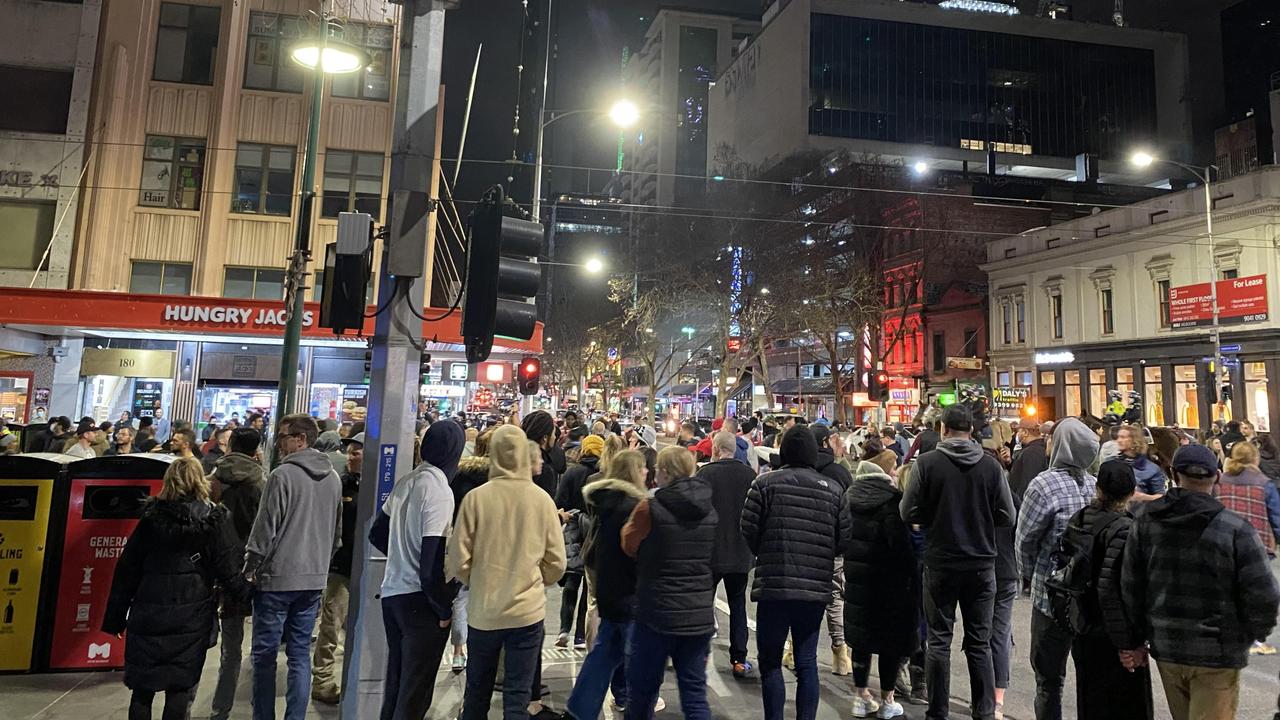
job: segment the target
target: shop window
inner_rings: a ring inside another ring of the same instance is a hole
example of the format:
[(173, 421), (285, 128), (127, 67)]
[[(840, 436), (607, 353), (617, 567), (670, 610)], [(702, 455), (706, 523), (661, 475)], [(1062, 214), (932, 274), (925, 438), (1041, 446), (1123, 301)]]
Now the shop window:
[(1025, 302), (1021, 297), (1015, 301), (1016, 327), (1016, 335), (1018, 343), (1026, 343), (1026, 315)]
[(323, 194), (321, 212), (323, 217), (336, 218), (340, 212), (358, 212), (369, 213), (376, 221), (380, 216), (384, 157), (380, 154), (331, 150), (326, 153), (324, 164)]
[(234, 298), (278, 300), (283, 299), (283, 294), (285, 271), (281, 269), (265, 268), (226, 267), (224, 277), (223, 297)]
[(1106, 412), (1107, 398), (1106, 371), (1102, 369), (1089, 369), (1089, 406), (1086, 411), (1100, 418)]
[(1116, 389), (1122, 393), (1122, 400), (1127, 406), (1129, 402), (1129, 393), (1135, 390), (1134, 379), (1134, 371), (1132, 367), (1117, 367), (1115, 371), (1116, 383)]
[(235, 175), (234, 194), (231, 211), (239, 213), (258, 213), (285, 216), (291, 215), (294, 180), (294, 163), (296, 148), (289, 146), (276, 146), (242, 143), (237, 147)]
[(1174, 367), (1175, 409), (1177, 415), (1175, 419), (1184, 428), (1200, 428), (1197, 374), (1195, 365), (1179, 365)]
[(1146, 408), (1146, 420), (1149, 425), (1166, 425), (1164, 415), (1164, 391), (1162, 381), (1162, 368), (1158, 366), (1143, 367), (1145, 386), (1144, 400)]
[(1114, 333), (1114, 320), (1113, 291), (1110, 287), (1100, 291), (1101, 319), (1101, 331), (1103, 335), (1110, 335)]
[(133, 293), (150, 294), (187, 295), (191, 294), (192, 267), (190, 263), (155, 262), (147, 261), (132, 261), (129, 291)]
[(212, 84), (220, 29), (220, 9), (216, 7), (187, 5), (172, 3), (161, 3), (153, 73), (153, 80), (208, 85)]
[(1053, 339), (1062, 339), (1064, 336), (1064, 326), (1062, 296), (1059, 294), (1050, 295), (1050, 312), (1052, 324)]
[(932, 371), (936, 374), (940, 374), (946, 372), (946, 357), (945, 336), (945, 332), (935, 332), (932, 337)]
[(0, 114), (0, 130), (54, 134), (66, 134), (73, 78), (73, 70), (56, 70), (6, 65), (0, 65), (0, 97), (21, 99), (21, 111), (11, 110)]
[(1012, 343), (1013, 333), (1013, 308), (1007, 303), (1001, 303), (1002, 323), (1002, 342), (1007, 345)]
[(1079, 370), (1066, 370), (1064, 374), (1065, 404), (1066, 414), (1062, 417), (1077, 417), (1081, 415), (1082, 403), (1080, 382), (1081, 378)]
[(1156, 289), (1159, 311), (1159, 328), (1169, 328), (1171, 324), (1170, 317), (1170, 281), (1166, 279), (1156, 281)]
[(206, 151), (205, 140), (159, 136), (147, 136), (143, 151), (142, 174), (140, 184), (139, 205), (144, 206), (199, 211)]
[(1045, 371), (1040, 371), (1040, 375), (1039, 382), (1042, 387), (1051, 387), (1056, 386), (1057, 380), (1057, 375), (1056, 371), (1049, 370)]
[(56, 206), (55, 202), (0, 199), (0, 228), (4, 229), (2, 233), (4, 252), (0, 253), (0, 268), (24, 270), (37, 270), (41, 267), (45, 250), (51, 241), (55, 224)]
[(303, 19), (296, 16), (259, 12), (250, 12), (249, 37), (246, 50), (244, 88), (290, 92), (301, 92), (303, 87), (303, 70), (290, 56), (291, 46), (307, 33)]
[(28, 422), (27, 414), (31, 392), (32, 376), (21, 373), (0, 373), (0, 419), (10, 422), (23, 423)]
[(369, 63), (363, 70), (332, 76), (331, 94), (335, 97), (371, 100), (388, 100), (390, 88), (390, 63), (395, 31), (391, 25), (368, 25), (357, 23), (347, 23), (334, 35), (345, 41), (363, 48), (369, 57)]
[(1265, 362), (1250, 362), (1244, 364), (1245, 393), (1247, 406), (1246, 410), (1247, 418), (1254, 422), (1255, 429), (1260, 432), (1269, 432), (1269, 391), (1267, 367)]

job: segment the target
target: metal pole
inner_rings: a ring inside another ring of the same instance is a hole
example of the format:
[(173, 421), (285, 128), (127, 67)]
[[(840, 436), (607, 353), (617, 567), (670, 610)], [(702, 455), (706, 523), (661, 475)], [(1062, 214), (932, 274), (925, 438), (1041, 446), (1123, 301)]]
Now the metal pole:
[(457, 159), (451, 185), (456, 187), (464, 153), (475, 88), (478, 75), (478, 69), (483, 48), (483, 42), (478, 47), (472, 73), (468, 95)]
[[(1211, 167), (1205, 167), (1203, 181), (1206, 206), (1206, 230), (1210, 255), (1209, 264), (1211, 277), (1210, 284), (1210, 297), (1212, 308), (1212, 337), (1214, 345), (1214, 395), (1222, 404), (1220, 378), (1224, 371), (1221, 347), (1220, 314), (1217, 289), (1218, 275), (1216, 252), (1216, 245), (1213, 233), (1213, 203), (1211, 187)], [(1228, 371), (1227, 378), (1231, 377)]]
[(435, 242), (430, 230), (436, 202), (429, 195), (432, 177), (439, 173), (435, 151), (439, 104), (441, 59), (446, 6), (457, 4), (443, 0), (404, 0), (400, 2), (400, 54), (396, 92), (396, 109), (390, 180), (389, 224), (380, 271), (379, 306), (389, 302), (386, 311), (376, 317), (362, 484), (358, 501), (342, 689), (341, 717), (351, 720), (377, 717), (381, 708), (387, 651), (379, 597), (386, 559), (365, 540), (383, 499), (397, 478), (403, 477), (417, 463), (413, 453), (419, 382), (418, 372), (424, 325), (412, 312), (422, 306), (425, 266), (415, 276), (391, 277), (389, 265), (427, 264), (421, 248)]
[(546, 124), (544, 118), (546, 114), (547, 102), (546, 96), (549, 82), (549, 66), (552, 43), (552, 8), (553, 0), (546, 0), (546, 46), (544, 50), (544, 62), (540, 103), (540, 108), (537, 120), (538, 124), (535, 153), (535, 175), (533, 184), (532, 213), (534, 221), (541, 222), (540, 214), (543, 167), (543, 157), (544, 135)]
[(313, 79), (307, 138), (303, 156), (303, 169), (300, 190), (299, 214), (296, 227), (294, 246), (286, 276), (285, 306), (287, 317), (282, 350), (279, 385), (273, 422), (295, 410), (299, 351), (305, 308), (305, 294), (307, 263), (311, 254), (310, 242), (315, 192), (315, 170), (318, 147), (324, 80), (324, 73), (318, 63), (312, 71)]

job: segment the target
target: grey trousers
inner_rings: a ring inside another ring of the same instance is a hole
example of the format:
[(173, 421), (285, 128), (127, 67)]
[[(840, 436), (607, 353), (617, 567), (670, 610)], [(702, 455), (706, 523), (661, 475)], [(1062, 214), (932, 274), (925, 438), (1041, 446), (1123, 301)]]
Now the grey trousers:
[(247, 617), (224, 617), (220, 619), (221, 635), (219, 647), (220, 653), (220, 662), (217, 680), (211, 704), (211, 720), (227, 720), (233, 706), (242, 665), (245, 623)]

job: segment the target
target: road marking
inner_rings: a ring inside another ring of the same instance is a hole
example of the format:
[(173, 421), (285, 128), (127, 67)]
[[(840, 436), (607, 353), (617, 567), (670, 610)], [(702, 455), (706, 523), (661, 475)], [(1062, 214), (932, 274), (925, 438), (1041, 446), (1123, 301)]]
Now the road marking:
[[(730, 609), (726, 602), (717, 596), (715, 600), (715, 608), (727, 617), (730, 613)], [(748, 629), (753, 632), (756, 630), (756, 621), (750, 617), (748, 613), (747, 623)]]

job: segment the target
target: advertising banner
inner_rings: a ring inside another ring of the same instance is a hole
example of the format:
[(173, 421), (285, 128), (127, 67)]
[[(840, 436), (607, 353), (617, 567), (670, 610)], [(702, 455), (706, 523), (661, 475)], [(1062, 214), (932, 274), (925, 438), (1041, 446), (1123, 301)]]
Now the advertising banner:
[(1013, 387), (999, 386), (992, 389), (991, 399), (993, 408), (998, 411), (1020, 412), (1030, 398), (1031, 389), (1027, 387)]
[[(1220, 324), (1235, 324), (1266, 321), (1268, 317), (1267, 283), (1265, 274), (1217, 281), (1216, 289)], [(1213, 308), (1209, 282), (1171, 288), (1169, 292), (1169, 314), (1170, 324), (1174, 329), (1211, 325), (1213, 321)]]
[(97, 669), (122, 667), (124, 660), (124, 641), (100, 630), (116, 564), (142, 513), (143, 501), (158, 492), (162, 484), (160, 479), (141, 480), (94, 478), (75, 478), (71, 483), (67, 523), (52, 632), (49, 664), (51, 669)]
[(52, 479), (0, 479), (0, 671), (24, 671), (30, 669), (46, 545), (50, 503), (53, 487)]
[(369, 388), (365, 385), (349, 385), (342, 388), (341, 421), (346, 422), (365, 422), (367, 418), (367, 409)]

